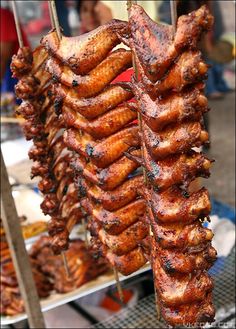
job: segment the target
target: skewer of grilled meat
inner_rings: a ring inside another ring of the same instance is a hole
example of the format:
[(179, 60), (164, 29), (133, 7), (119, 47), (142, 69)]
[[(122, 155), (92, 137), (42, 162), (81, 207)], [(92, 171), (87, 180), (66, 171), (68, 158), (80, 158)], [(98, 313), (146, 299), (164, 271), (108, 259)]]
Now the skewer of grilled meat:
[[(5, 239), (5, 234), (1, 238), (1, 246), (0, 250), (1, 254), (1, 260), (0, 264), (1, 268), (1, 284), (0, 288), (1, 290), (0, 313), (4, 315), (15, 315), (24, 312), (24, 306), (23, 301), (21, 297), (16, 275), (10, 252), (7, 243)], [(30, 261), (35, 282), (39, 297), (43, 298), (48, 297), (53, 287), (50, 281), (46, 275), (42, 271), (38, 263), (30, 257)]]
[[(16, 111), (26, 119), (23, 128), (24, 133), (27, 140), (33, 140), (34, 145), (29, 152), (29, 157), (35, 162), (32, 168), (31, 173), (32, 178), (39, 175), (42, 179), (39, 182), (38, 187), (44, 196), (44, 200), (41, 205), (43, 212), (51, 216), (49, 231), (52, 236), (52, 247), (58, 252), (67, 248), (69, 240), (69, 234), (72, 227), (82, 216), (78, 196), (74, 190), (73, 175), (70, 165), (72, 154), (68, 150), (61, 136), (64, 126), (62, 118), (59, 119), (57, 114), (60, 108), (60, 103), (55, 100), (53, 89), (51, 87), (51, 75), (45, 71), (45, 66), (48, 55), (47, 51), (40, 45), (33, 53), (29, 60), (30, 54), (24, 49), (20, 49), (17, 55), (13, 58), (12, 65), (14, 75), (19, 77), (20, 79), (16, 87), (16, 94), (25, 100)], [(29, 62), (32, 64), (29, 70)]]
[[(146, 260), (139, 244), (148, 234), (148, 228), (143, 219), (145, 204), (139, 193), (142, 180), (141, 174), (130, 176), (140, 166), (136, 162), (127, 158), (123, 153), (129, 150), (134, 156), (140, 156), (140, 142), (138, 134), (138, 126), (132, 122), (137, 118), (137, 111), (135, 103), (129, 102), (133, 96), (130, 85), (122, 82), (111, 84), (112, 80), (132, 65), (131, 52), (123, 49), (112, 51), (114, 44), (103, 57), (97, 40), (93, 39), (93, 35), (97, 34), (96, 30), (78, 39), (69, 39), (68, 43), (73, 43), (72, 49), (78, 49), (78, 54), (86, 49), (87, 62), (84, 69), (79, 63), (84, 59), (75, 54), (79, 64), (73, 68), (65, 56), (66, 42), (64, 36), (48, 61), (46, 67), (48, 71), (57, 82), (54, 89), (57, 97), (62, 103), (61, 115), (66, 123), (66, 129), (64, 135), (64, 140), (69, 149), (73, 150), (76, 155), (71, 162), (75, 175), (75, 181), (79, 192), (83, 192), (84, 198), (81, 202), (84, 209), (90, 218), (88, 227), (92, 236), (93, 245), (97, 252), (103, 254), (116, 269), (126, 275), (135, 271), (145, 264)], [(127, 23), (112, 21), (100, 29), (102, 31), (108, 29), (108, 39), (117, 38), (114, 29), (120, 36), (127, 27)], [(43, 39), (42, 44), (49, 40), (47, 47), (52, 50), (51, 35)], [(91, 61), (91, 67), (86, 68)]]
[(213, 280), (207, 273), (216, 258), (216, 251), (211, 245), (213, 233), (202, 225), (202, 221), (209, 216), (211, 208), (209, 194), (205, 187), (197, 191), (190, 192), (189, 187), (191, 181), (200, 176), (208, 178), (211, 161), (200, 152), (194, 151), (193, 147), (199, 147), (208, 141), (208, 135), (202, 124), (202, 115), (208, 108), (206, 99), (203, 93), (203, 80), (206, 76), (207, 66), (203, 61), (200, 53), (196, 48), (197, 42), (203, 31), (212, 27), (213, 18), (205, 6), (188, 15), (180, 17), (177, 24), (177, 29), (174, 35), (172, 27), (154, 23), (139, 5), (133, 5), (130, 10), (130, 19), (129, 24), (131, 33), (130, 42), (139, 70), (139, 81), (134, 80), (133, 89), (142, 119), (142, 136), (143, 158), (134, 157), (130, 153), (129, 158), (141, 163), (146, 168), (148, 183), (144, 191), (147, 208), (147, 216), (154, 235), (149, 237), (151, 248), (150, 258), (153, 270), (155, 287), (162, 315), (169, 325), (173, 326), (180, 325), (190, 325), (198, 326), (202, 323), (213, 321), (215, 312), (212, 302)]
[(64, 267), (62, 257), (54, 254), (51, 248), (51, 242), (49, 237), (45, 236), (39, 239), (31, 248), (29, 252), (31, 257), (40, 264), (43, 272), (48, 274), (53, 283), (53, 289), (60, 293), (65, 293), (74, 290), (87, 282), (108, 271), (109, 267), (104, 258), (100, 258), (99, 260), (95, 260), (93, 257), (92, 251), (86, 247), (85, 242), (79, 239), (70, 241), (70, 248), (65, 253), (67, 260), (70, 277), (67, 276)]

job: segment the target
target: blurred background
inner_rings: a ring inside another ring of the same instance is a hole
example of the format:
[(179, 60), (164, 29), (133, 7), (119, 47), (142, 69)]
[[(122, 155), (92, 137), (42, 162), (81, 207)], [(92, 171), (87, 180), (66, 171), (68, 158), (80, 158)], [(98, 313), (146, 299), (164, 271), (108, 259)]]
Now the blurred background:
[[(206, 91), (209, 101), (210, 112), (205, 116), (205, 125), (210, 134), (210, 146), (204, 150), (210, 158), (216, 160), (212, 167), (210, 179), (201, 182), (210, 190), (213, 207), (213, 214), (218, 216), (212, 224), (215, 228), (215, 235), (219, 237), (220, 245), (224, 241), (230, 245), (229, 250), (234, 243), (235, 236), (231, 234), (234, 229), (235, 187), (235, 5), (235, 1), (226, 1), (176, 0), (178, 16), (189, 13), (203, 4), (208, 5), (215, 18), (214, 30), (204, 36), (199, 45), (202, 51), (205, 61), (210, 65), (206, 87)], [(8, 172), (10, 176), (17, 208), (19, 215), (25, 215), (31, 220), (42, 218), (39, 206), (41, 200), (36, 185), (37, 181), (31, 181), (29, 177), (31, 163), (28, 159), (27, 153), (32, 143), (24, 141), (19, 118), (15, 118), (15, 110), (19, 104), (14, 94), (14, 85), (18, 82), (11, 77), (10, 66), (12, 55), (16, 53), (19, 47), (10, 1), (1, 1), (1, 124), (1, 145)], [(105, 23), (113, 18), (127, 20), (126, 1), (66, 0), (55, 0), (60, 24), (65, 36), (76, 36), (90, 31)], [(34, 49), (39, 44), (41, 37), (47, 33), (51, 28), (50, 18), (47, 1), (22, 1), (16, 0), (25, 44)], [(138, 1), (155, 21), (170, 24), (170, 0), (144, 1)], [(77, 314), (75, 320), (68, 310), (63, 322), (61, 315), (62, 310), (57, 307), (57, 313), (46, 312), (47, 322), (50, 328), (62, 328), (65, 322), (69, 325), (69, 318), (78, 324)], [(135, 303), (139, 296), (151, 289), (150, 285), (135, 290), (134, 297)], [(225, 220), (220, 222), (230, 229), (223, 232), (218, 222), (219, 217)], [(107, 313), (103, 316), (100, 308), (96, 315), (101, 320), (106, 317)], [(84, 302), (87, 308), (91, 303), (91, 299)], [(29, 193), (29, 189), (34, 192), (34, 197)], [(227, 241), (227, 235), (233, 237)], [(85, 323), (80, 319), (81, 327)], [(231, 222), (231, 226), (226, 225)], [(224, 236), (222, 240), (222, 232)]]
[[(210, 66), (206, 88), (206, 92), (210, 101), (211, 110), (205, 118), (205, 125), (210, 132), (211, 144), (208, 150), (210, 156), (216, 159), (212, 172), (212, 178), (206, 182), (212, 195), (233, 206), (235, 205), (235, 187), (234, 183), (235, 155), (235, 128), (234, 121), (235, 95), (234, 91), (235, 85), (235, 1), (221, 1), (177, 0), (178, 15), (185, 14), (205, 3), (208, 5), (215, 17), (214, 29), (205, 36), (200, 45), (206, 61)], [(127, 20), (126, 1), (122, 1), (70, 0), (55, 0), (60, 24), (66, 36), (75, 36), (89, 31), (108, 21), (112, 18)], [(2, 125), (1, 142), (21, 136), (21, 127), (17, 124), (5, 122), (5, 117), (12, 117), (14, 113), (14, 108), (20, 102), (15, 100), (14, 91), (15, 80), (11, 78), (11, 73), (9, 67), (12, 55), (17, 51), (18, 45), (13, 16), (11, 12), (11, 1), (1, 1), (1, 46), (1, 92), (1, 107)], [(42, 36), (51, 29), (50, 19), (47, 1), (17, 1), (17, 5), (23, 32), (25, 44), (29, 44), (32, 49), (38, 45)], [(158, 22), (170, 23), (170, 5), (169, 0), (162, 1), (139, 1), (151, 17)]]

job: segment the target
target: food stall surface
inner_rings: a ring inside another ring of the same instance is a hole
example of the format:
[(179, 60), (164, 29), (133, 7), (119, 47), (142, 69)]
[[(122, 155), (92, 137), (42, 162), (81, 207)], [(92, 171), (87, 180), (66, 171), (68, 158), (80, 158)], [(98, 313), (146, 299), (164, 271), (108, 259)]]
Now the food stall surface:
[[(216, 321), (210, 325), (203, 326), (206, 328), (235, 328), (235, 291), (233, 287), (235, 286), (234, 278), (232, 274), (235, 272), (235, 247), (234, 247), (227, 258), (221, 258), (215, 263), (214, 267), (210, 271), (215, 280), (214, 299), (216, 310)], [(135, 306), (129, 307), (123, 310), (116, 315), (111, 317), (106, 320), (95, 325), (91, 328), (166, 328), (166, 324), (162, 319), (158, 320), (156, 307), (155, 304), (155, 295), (151, 295), (145, 298), (144, 298), (137, 304)]]

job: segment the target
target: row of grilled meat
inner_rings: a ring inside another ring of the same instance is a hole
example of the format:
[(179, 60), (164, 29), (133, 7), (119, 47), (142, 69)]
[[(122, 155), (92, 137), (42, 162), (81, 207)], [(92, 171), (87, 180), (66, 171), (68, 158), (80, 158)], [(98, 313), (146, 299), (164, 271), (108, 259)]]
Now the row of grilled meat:
[[(53, 253), (49, 236), (42, 236), (33, 244), (29, 251), (29, 257), (34, 278), (39, 297), (42, 298), (48, 297), (52, 291), (60, 293), (67, 293), (81, 286), (109, 270), (109, 264), (103, 259), (94, 260), (93, 251), (87, 248), (85, 242), (79, 239), (73, 240), (70, 244), (70, 249), (65, 252), (68, 263), (68, 268), (70, 276), (67, 275), (62, 257)], [(20, 292), (13, 263), (5, 237), (2, 237), (0, 249), (1, 257), (1, 291), (0, 314), (7, 315), (15, 315), (24, 312), (24, 304)]]
[(67, 148), (63, 138), (63, 132), (64, 124), (63, 120), (59, 118), (57, 110), (60, 105), (55, 98), (52, 87), (51, 75), (45, 71), (45, 66), (49, 56), (46, 50), (41, 45), (32, 52), (27, 48), (21, 48), (16, 56), (13, 57), (11, 66), (14, 76), (18, 78), (19, 82), (16, 86), (16, 95), (23, 100), (22, 104), (18, 107), (17, 111), (25, 120), (23, 130), (27, 140), (33, 140), (33, 145), (29, 152), (29, 158), (34, 161), (31, 171), (31, 177), (41, 177), (38, 186), (44, 197), (41, 208), (45, 215), (50, 215), (49, 232), (53, 238), (52, 244), (56, 253), (58, 244), (61, 250), (67, 249), (69, 240), (69, 232), (76, 222), (80, 220), (82, 216), (78, 194), (73, 181), (73, 173), (70, 167), (72, 154)]
[[(210, 214), (210, 202), (207, 190), (190, 191), (189, 185), (197, 176), (208, 177), (211, 161), (195, 148), (208, 142), (208, 135), (203, 126), (203, 115), (208, 109), (207, 100), (203, 92), (207, 69), (197, 45), (202, 33), (212, 27), (213, 19), (206, 7), (179, 18), (175, 33), (172, 26), (155, 24), (139, 5), (133, 5), (130, 10), (130, 23), (114, 20), (83, 36), (70, 38), (63, 36), (60, 40), (54, 30), (41, 39), (41, 46), (34, 51), (32, 60), (27, 59), (22, 50), (13, 60), (12, 67), (15, 75), (21, 78), (16, 89), (18, 96), (25, 100), (19, 111), (27, 120), (25, 134), (34, 140), (35, 146), (30, 152), (30, 157), (41, 162), (33, 167), (33, 174), (39, 174), (43, 177), (40, 186), (45, 198), (42, 209), (53, 216), (48, 232), (54, 237), (52, 242), (55, 252), (63, 251), (68, 245), (69, 233), (76, 220), (70, 221), (71, 209), (77, 217), (86, 216), (88, 220), (88, 227), (92, 236), (91, 242), (98, 255), (103, 255), (122, 274), (127, 275), (137, 270), (149, 260), (152, 264), (155, 285), (162, 314), (170, 325), (193, 324), (210, 321), (214, 318), (214, 308), (212, 304), (213, 281), (206, 272), (216, 258), (216, 253), (211, 244), (212, 232), (202, 226), (202, 222)], [(122, 81), (122, 74), (132, 67), (132, 52), (139, 74), (129, 82)], [(122, 41), (132, 50), (114, 49)], [(64, 133), (57, 138), (57, 133), (63, 129)], [(138, 112), (141, 119), (137, 125)], [(38, 104), (43, 94), (43, 102)]]

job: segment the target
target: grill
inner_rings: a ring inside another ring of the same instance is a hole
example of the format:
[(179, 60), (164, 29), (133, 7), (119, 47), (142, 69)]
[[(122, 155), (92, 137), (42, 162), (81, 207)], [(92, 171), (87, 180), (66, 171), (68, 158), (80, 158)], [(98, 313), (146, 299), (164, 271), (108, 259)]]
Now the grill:
[[(227, 258), (219, 258), (209, 272), (213, 276), (215, 281), (214, 296), (214, 302), (216, 309), (216, 321), (210, 325), (207, 325), (203, 328), (212, 328), (216, 329), (221, 328), (235, 328), (235, 246), (231, 251)], [(155, 295), (151, 295), (142, 299), (134, 306), (125, 308), (116, 315), (108, 318), (108, 319), (95, 325), (90, 328), (168, 328), (162, 319), (158, 320), (155, 302)]]

